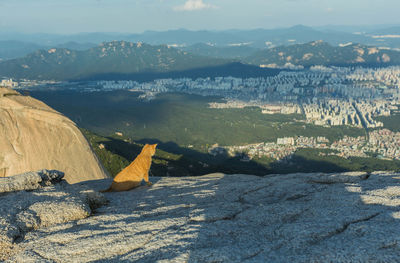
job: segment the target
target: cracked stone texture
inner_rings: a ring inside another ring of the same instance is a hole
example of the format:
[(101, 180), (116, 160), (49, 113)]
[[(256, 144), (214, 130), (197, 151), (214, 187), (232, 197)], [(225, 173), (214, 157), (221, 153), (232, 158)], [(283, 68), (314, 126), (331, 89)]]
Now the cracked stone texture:
[[(43, 170), (38, 172), (32, 172), (0, 179), (0, 261), (6, 259), (12, 254), (18, 251), (19, 247), (17, 243), (24, 239), (25, 234), (31, 231), (41, 228), (72, 221), (88, 217), (94, 209), (106, 203), (106, 199), (102, 194), (93, 191), (84, 186), (73, 186), (61, 180), (63, 176), (63, 172)], [(29, 191), (17, 191), (19, 190), (31, 190)]]
[[(151, 187), (144, 186), (131, 191), (105, 194), (110, 203), (96, 210), (95, 215), (75, 221), (50, 226), (27, 233), (18, 245), (20, 250), (9, 260), (15, 262), (118, 262), (122, 261), (153, 262), (400, 262), (400, 174), (383, 173), (366, 173), (272, 175), (264, 177), (215, 174), (199, 177), (175, 178), (150, 178), (155, 184)], [(101, 180), (78, 185), (88, 185), (96, 190), (108, 188), (109, 181)]]
[(65, 172), (65, 178), (68, 182), (73, 183), (88, 180), (107, 178), (107, 174), (97, 159), (85, 138), (76, 126), (71, 120), (59, 113), (40, 101), (28, 96), (22, 96), (17, 92), (13, 90), (5, 88), (0, 88), (0, 177), (3, 177), (43, 169), (53, 169)]
[(53, 183), (60, 182), (63, 177), (64, 177), (64, 173), (56, 170), (42, 170), (35, 172), (29, 172), (9, 177), (0, 178), (0, 193), (12, 192), (16, 191), (27, 190), (34, 190), (46, 186), (52, 185)]

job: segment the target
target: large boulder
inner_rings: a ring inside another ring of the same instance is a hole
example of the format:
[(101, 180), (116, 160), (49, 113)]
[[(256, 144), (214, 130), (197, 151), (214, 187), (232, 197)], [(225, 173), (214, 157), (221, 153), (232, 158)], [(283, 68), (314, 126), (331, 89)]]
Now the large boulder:
[(107, 178), (107, 174), (96, 157), (85, 138), (73, 122), (64, 116), (43, 103), (29, 96), (24, 96), (13, 90), (0, 87), (0, 177), (8, 176), (43, 169), (53, 169), (65, 172), (65, 178), (68, 182), (73, 183), (88, 180)]
[[(199, 177), (175, 178), (150, 178), (155, 184), (151, 187), (144, 186), (127, 192), (105, 193), (110, 204), (98, 208), (93, 215), (73, 222), (58, 223), (26, 233), (24, 237), (17, 240), (18, 248), (9, 260), (13, 262), (150, 262), (400, 262), (400, 174), (390, 173), (359, 173), (325, 174), (308, 174), (272, 175), (264, 177), (216, 174)], [(94, 189), (106, 189), (111, 181), (98, 180), (94, 182), (81, 183), (73, 187), (89, 186)], [(65, 196), (66, 202), (80, 204), (81, 201)], [(53, 192), (51, 196), (62, 201), (61, 195), (57, 195)], [(18, 200), (19, 196), (13, 196), (12, 200)], [(30, 211), (41, 211), (34, 207)], [(25, 215), (16, 218), (30, 218)]]

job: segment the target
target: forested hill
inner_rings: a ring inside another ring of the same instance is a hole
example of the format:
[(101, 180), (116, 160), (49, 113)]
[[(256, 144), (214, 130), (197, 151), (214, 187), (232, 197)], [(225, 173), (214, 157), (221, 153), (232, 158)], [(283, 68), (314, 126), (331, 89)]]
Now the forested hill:
[(146, 44), (121, 41), (114, 41), (105, 43), (93, 48), (83, 51), (78, 51), (61, 48), (56, 48), (45, 50), (39, 50), (22, 58), (0, 62), (0, 75), (14, 78), (41, 79), (68, 80), (87, 78), (94, 75), (109, 74), (124, 74), (158, 72), (174, 72), (194, 69), (199, 68), (213, 67), (232, 63), (232, 60), (205, 57), (201, 56), (193, 55), (187, 52), (163, 45), (154, 46)]
[(315, 65), (336, 66), (350, 66), (354, 65), (369, 66), (377, 66), (400, 65), (400, 52), (394, 50), (384, 49), (376, 47), (349, 43), (338, 46), (334, 46), (322, 41), (314, 41), (304, 44), (299, 44), (287, 46), (282, 46), (258, 51), (245, 59), (245, 62), (256, 65), (275, 66), (283, 66), (288, 63), (295, 65), (299, 65), (307, 67)]
[[(53, 48), (45, 50), (39, 50), (24, 57), (0, 62), (0, 77), (9, 77), (19, 79), (74, 80), (122, 79), (149, 80), (157, 78), (200, 77), (232, 76), (239, 77), (256, 77), (277, 74), (263, 68), (273, 68), (299, 66), (309, 67), (314, 65), (335, 66), (381, 66), (400, 65), (400, 52), (392, 49), (387, 49), (350, 43), (338, 46), (334, 46), (322, 41), (317, 41), (306, 43), (260, 50), (254, 50), (253, 55), (245, 56), (253, 50), (248, 47), (228, 47), (224, 48), (208, 46), (204, 52), (199, 52), (199, 46), (191, 51), (174, 48), (166, 45), (159, 45), (155, 46), (138, 42), (111, 41), (87, 50), (73, 50), (62, 48)], [(236, 51), (238, 56), (233, 58)], [(226, 54), (224, 59), (221, 54)]]

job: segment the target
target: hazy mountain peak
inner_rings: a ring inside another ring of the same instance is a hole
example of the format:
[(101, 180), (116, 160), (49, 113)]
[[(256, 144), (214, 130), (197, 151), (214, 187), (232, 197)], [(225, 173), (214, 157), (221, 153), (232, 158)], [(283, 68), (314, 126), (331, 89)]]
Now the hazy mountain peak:
[(312, 46), (320, 46), (324, 45), (331, 46), (326, 42), (325, 42), (322, 40), (316, 40), (318, 41), (313, 41), (307, 44), (310, 44)]
[(289, 29), (294, 30), (302, 31), (304, 30), (313, 31), (317, 31), (311, 27), (310, 27), (300, 24), (297, 25), (295, 25), (289, 28)]
[(154, 46), (140, 42), (116, 41), (104, 42), (98, 46), (84, 51), (76, 51), (60, 48), (54, 48), (43, 50), (39, 50), (22, 58), (6, 61), (0, 63), (0, 71), (4, 76), (16, 78), (43, 79), (56, 79), (60, 80), (82, 78), (100, 74), (128, 74), (144, 72), (158, 72), (179, 71), (225, 64), (232, 62), (227, 60), (197, 56), (184, 51), (169, 47), (165, 45), (160, 45)]
[(337, 46), (333, 46), (328, 43), (321, 40), (301, 44), (297, 44), (289, 46), (281, 46), (269, 49), (259, 51), (246, 59), (247, 62), (253, 64), (265, 67), (272, 65), (282, 67), (287, 63), (302, 66), (324, 65), (327, 66), (342, 66), (361, 65), (366, 66), (389, 65), (396, 65), (400, 64), (400, 52), (388, 49), (382, 50), (376, 47), (363, 45), (356, 43), (349, 43)]

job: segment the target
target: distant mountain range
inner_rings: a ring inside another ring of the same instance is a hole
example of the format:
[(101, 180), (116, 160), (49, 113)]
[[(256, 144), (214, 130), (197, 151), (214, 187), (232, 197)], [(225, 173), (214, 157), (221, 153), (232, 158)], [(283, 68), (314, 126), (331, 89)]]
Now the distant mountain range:
[(351, 43), (334, 46), (322, 41), (315, 41), (304, 44), (298, 44), (259, 50), (246, 46), (235, 46), (221, 47), (203, 44), (194, 45), (183, 50), (165, 45), (158, 45), (154, 46), (147, 44), (122, 41), (113, 41), (85, 50), (79, 51), (62, 48), (54, 48), (46, 50), (38, 50), (24, 57), (0, 62), (0, 76), (13, 78), (65, 80), (100, 79), (134, 79), (145, 80), (157, 78), (180, 77), (236, 76), (241, 77), (265, 76), (272, 73), (263, 68), (277, 68), (299, 66), (309, 67), (314, 65), (335, 66), (379, 66), (400, 65), (400, 52), (398, 51)]
[(374, 30), (369, 33), (372, 35), (400, 35), (400, 26), (392, 26), (394, 27), (383, 28)]
[(39, 50), (24, 57), (16, 59), (0, 62), (0, 74), (3, 76), (9, 76), (15, 78), (67, 80), (76, 79), (87, 78), (94, 75), (109, 74), (122, 74), (181, 71), (227, 64), (233, 61), (221, 59), (204, 57), (193, 55), (183, 51), (163, 45), (157, 46), (153, 46), (146, 44), (121, 41), (112, 41), (84, 51), (78, 51), (61, 48), (54, 48), (46, 50)]
[[(350, 42), (381, 47), (400, 48), (400, 25), (385, 26), (328, 26), (315, 28), (299, 25), (288, 28), (243, 30), (204, 31), (192, 31), (183, 29), (171, 30), (162, 32), (152, 31), (148, 31), (139, 34), (117, 33), (84, 33), (69, 35), (43, 34), (33, 34), (11, 33), (0, 32), (0, 55), (0, 59), (9, 59), (23, 56), (37, 49), (38, 46), (43, 49), (64, 47), (76, 50), (82, 50), (87, 49), (104, 42), (110, 42), (116, 40), (122, 40), (130, 42), (141, 42), (153, 45), (167, 44), (177, 47), (187, 48), (200, 43), (220, 47), (245, 46), (260, 49), (274, 47), (283, 45), (302, 44), (317, 40), (322, 40), (333, 45), (337, 45)], [(17, 45), (12, 45), (5, 43), (1, 43), (1, 41), (12, 41), (18, 41)]]
[(37, 44), (26, 42), (17, 41), (11, 40), (8, 40), (4, 41), (0, 41), (0, 60), (3, 60), (15, 58), (19, 57), (24, 56), (39, 49), (43, 48), (43, 47)]
[(400, 65), (400, 52), (398, 51), (386, 49), (382, 49), (375, 47), (349, 43), (338, 46), (334, 46), (322, 41), (315, 41), (304, 44), (300, 44), (288, 46), (282, 46), (274, 48), (257, 51), (252, 55), (244, 59), (246, 63), (271, 67), (281, 67), (287, 64), (299, 65), (307, 67), (315, 65), (334, 66), (349, 66), (353, 65), (370, 66), (377, 66)]
[(179, 49), (198, 55), (210, 57), (220, 58), (235, 59), (239, 60), (249, 56), (255, 53), (258, 49), (245, 44), (243, 45), (239, 44), (235, 45), (221, 46), (212, 45), (210, 44), (199, 43), (186, 47), (178, 47)]
[(40, 45), (35, 43), (27, 42), (12, 40), (5, 40), (0, 42), (0, 61), (22, 57), (40, 49), (49, 49), (54, 47), (57, 48), (65, 48), (75, 50), (85, 50), (97, 46), (97, 44), (89, 43), (68, 42), (60, 44), (54, 46)]

